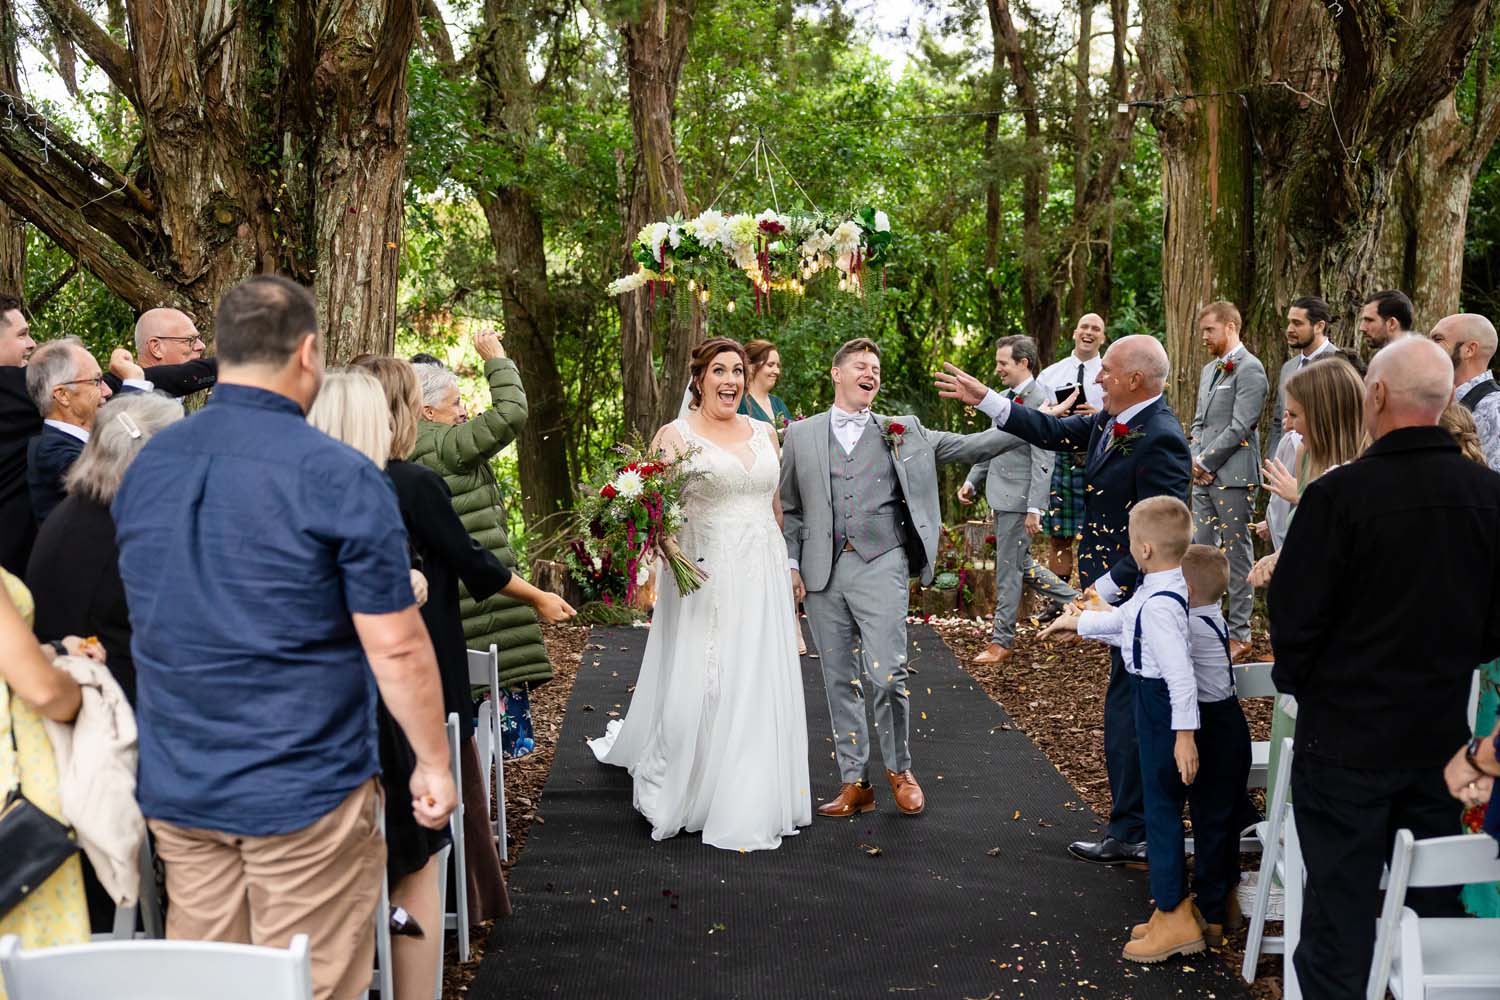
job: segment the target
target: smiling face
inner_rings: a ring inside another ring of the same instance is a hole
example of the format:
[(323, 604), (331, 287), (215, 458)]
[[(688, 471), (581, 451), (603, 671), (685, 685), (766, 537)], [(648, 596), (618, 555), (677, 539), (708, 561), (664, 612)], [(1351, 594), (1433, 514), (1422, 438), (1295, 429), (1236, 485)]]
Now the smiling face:
[(1101, 362), (1101, 368), (1095, 380), (1103, 389), (1103, 408), (1108, 414), (1117, 415), (1139, 400), (1145, 380), (1144, 374), (1138, 370), (1131, 370), (1129, 352), (1118, 343), (1106, 352)]
[(53, 389), (54, 413), (57, 418), (87, 429), (92, 429), (97, 410), (112, 394), (110, 388), (101, 379), (101, 369), (96, 359), (82, 348), (76, 348), (73, 353), (75, 357), (75, 367), (70, 379)]
[(1026, 382), (1032, 375), (1026, 362), (1014, 360), (1012, 349), (1008, 346), (997, 348), (995, 362), (995, 371), (1008, 388), (1017, 388)]
[(699, 410), (703, 415), (713, 419), (728, 420), (735, 416), (745, 389), (745, 366), (739, 354), (733, 351), (722, 351), (711, 359), (702, 374), (700, 384), (701, 401)]
[(1104, 343), (1104, 324), (1102, 318), (1094, 313), (1088, 313), (1080, 318), (1073, 332), (1073, 339), (1079, 357), (1087, 360), (1097, 355)]
[(880, 360), (873, 352), (857, 351), (847, 355), (840, 366), (833, 367), (831, 371), (834, 387), (834, 402), (847, 412), (857, 412), (871, 407), (880, 387)]
[(24, 366), (36, 345), (30, 334), (29, 324), (20, 309), (10, 309), (0, 316), (0, 366)]
[(777, 384), (781, 370), (781, 364), (778, 351), (772, 349), (756, 372), (754, 378), (757, 388), (766, 393), (770, 392)]

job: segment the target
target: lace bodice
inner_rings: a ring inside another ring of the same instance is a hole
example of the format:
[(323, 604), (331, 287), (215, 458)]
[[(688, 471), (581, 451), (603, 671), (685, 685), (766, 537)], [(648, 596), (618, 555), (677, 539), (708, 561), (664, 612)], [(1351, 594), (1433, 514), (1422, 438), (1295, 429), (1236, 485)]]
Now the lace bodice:
[(742, 540), (747, 529), (776, 530), (772, 501), (779, 482), (779, 463), (765, 426), (746, 419), (753, 431), (748, 441), (732, 450), (693, 432), (684, 419), (673, 423), (686, 445), (698, 448), (690, 460), (691, 467), (706, 473), (690, 483), (684, 492), (684, 506), (689, 529), (697, 542), (707, 542), (710, 536), (725, 534)]

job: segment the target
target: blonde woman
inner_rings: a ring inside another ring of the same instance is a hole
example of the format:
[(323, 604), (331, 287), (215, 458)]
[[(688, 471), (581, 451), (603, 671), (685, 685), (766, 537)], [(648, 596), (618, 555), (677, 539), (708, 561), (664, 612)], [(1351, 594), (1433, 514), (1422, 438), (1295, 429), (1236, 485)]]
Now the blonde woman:
[[(1326, 472), (1357, 458), (1368, 445), (1368, 435), (1364, 425), (1364, 384), (1355, 368), (1341, 357), (1335, 355), (1308, 365), (1291, 377), (1285, 385), (1285, 408), (1300, 431), (1302, 439), (1294, 458), (1295, 473), (1274, 457), (1263, 464), (1263, 475), (1266, 488), (1292, 506), (1286, 517), (1288, 526), (1295, 515), (1295, 506), (1306, 485)], [(1278, 553), (1271, 553), (1257, 562), (1249, 576), (1254, 586), (1265, 586), (1274, 570)]]

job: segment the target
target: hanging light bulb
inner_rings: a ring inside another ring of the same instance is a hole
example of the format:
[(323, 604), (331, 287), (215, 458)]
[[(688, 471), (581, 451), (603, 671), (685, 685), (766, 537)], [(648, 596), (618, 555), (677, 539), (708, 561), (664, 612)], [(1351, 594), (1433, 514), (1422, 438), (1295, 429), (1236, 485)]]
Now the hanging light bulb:
[(731, 299), (727, 303), (725, 307), (727, 312), (733, 313), (735, 311), (736, 305), (735, 301)]
[(839, 282), (838, 287), (840, 291), (846, 291), (848, 288), (848, 283), (847, 279), (841, 278)]
[(695, 279), (690, 279), (688, 283), (688, 287), (690, 292), (696, 290), (697, 286)]
[(710, 290), (705, 286), (700, 293), (700, 301), (706, 304), (710, 299)]

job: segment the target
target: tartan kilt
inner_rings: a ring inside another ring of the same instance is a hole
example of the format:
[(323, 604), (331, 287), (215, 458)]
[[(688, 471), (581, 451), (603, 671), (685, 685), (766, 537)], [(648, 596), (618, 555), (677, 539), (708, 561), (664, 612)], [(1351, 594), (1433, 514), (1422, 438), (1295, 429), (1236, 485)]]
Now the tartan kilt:
[(1059, 453), (1052, 476), (1050, 506), (1042, 521), (1042, 533), (1049, 536), (1074, 539), (1080, 537), (1084, 518), (1085, 484), (1085, 473), (1082, 467), (1074, 467), (1069, 453)]

